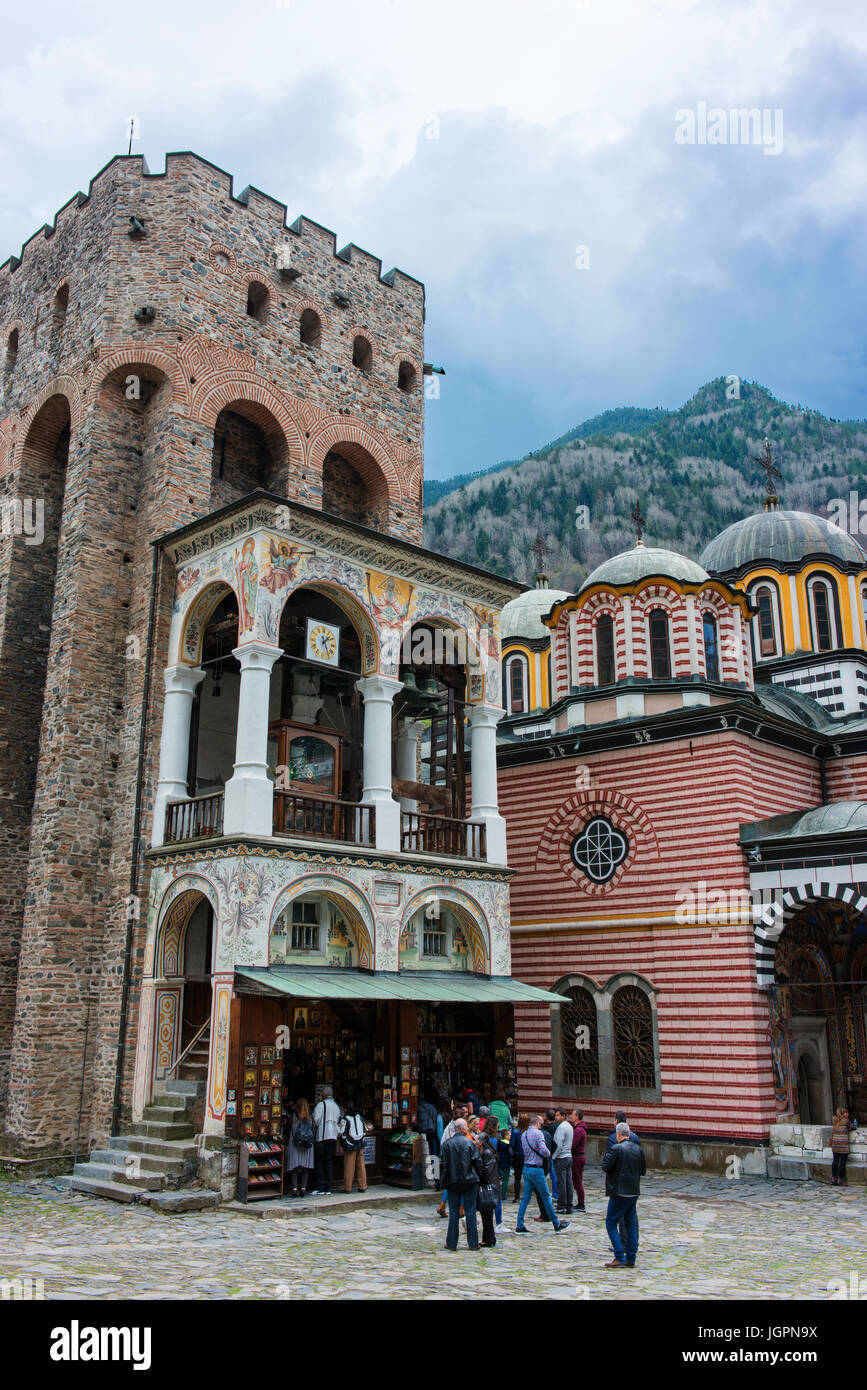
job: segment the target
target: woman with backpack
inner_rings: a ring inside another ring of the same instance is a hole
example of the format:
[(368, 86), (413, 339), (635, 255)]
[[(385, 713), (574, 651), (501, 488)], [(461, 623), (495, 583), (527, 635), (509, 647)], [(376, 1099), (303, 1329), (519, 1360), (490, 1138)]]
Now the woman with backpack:
[(478, 1199), (482, 1225), (481, 1247), (496, 1247), (495, 1216), (500, 1195), (500, 1180), (498, 1156), (498, 1121), (494, 1116), (490, 1116), (485, 1119), (484, 1125), (475, 1138), (479, 1148), (481, 1164), (480, 1186)]
[(357, 1178), (359, 1192), (366, 1191), (367, 1183), (364, 1153), (365, 1120), (360, 1108), (349, 1102), (341, 1126), (339, 1138), (343, 1154), (344, 1190), (347, 1194), (352, 1192), (354, 1178)]
[(305, 1195), (309, 1178), (314, 1165), (313, 1128), (310, 1110), (307, 1100), (301, 1096), (295, 1104), (295, 1113), (291, 1123), (286, 1151), (286, 1170), (291, 1182), (290, 1197), (297, 1197)]

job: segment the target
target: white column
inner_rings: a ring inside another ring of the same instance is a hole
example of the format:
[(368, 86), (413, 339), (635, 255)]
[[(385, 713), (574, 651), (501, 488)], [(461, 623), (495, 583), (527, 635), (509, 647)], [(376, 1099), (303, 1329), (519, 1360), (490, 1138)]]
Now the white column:
[(746, 683), (746, 678), (743, 635), (744, 630), (741, 610), (739, 606), (733, 605), (733, 614), (735, 633), (737, 665), (737, 678), (739, 682)]
[(364, 699), (363, 776), (362, 802), (375, 806), (375, 848), (396, 851), (400, 850), (401, 808), (392, 795), (392, 708), (395, 695), (404, 688), (402, 682), (378, 674), (359, 680), (356, 684)]
[[(800, 618), (799, 600), (796, 576), (790, 573), (789, 580), (790, 605), (792, 616), (793, 653), (802, 650), (802, 640)], [(850, 575), (850, 586), (853, 582), (853, 577)]]
[[(701, 674), (700, 668), (698, 639), (699, 617), (695, 595), (685, 595), (685, 602), (687, 621), (688, 649), (691, 674)], [(704, 666), (704, 648), (702, 640), (702, 651), (703, 657), (701, 665)]]
[(254, 641), (233, 650), (241, 668), (235, 760), (233, 774), (225, 786), (224, 813), (224, 833), (269, 836), (273, 834), (273, 784), (267, 774), (267, 751), (271, 668), (282, 654), (282, 649)]
[(171, 801), (185, 799), (188, 794), (187, 781), (191, 716), (195, 690), (205, 674), (203, 668), (177, 665), (164, 669), (165, 693), (161, 741), (159, 778), (154, 807), (151, 846), (156, 847), (164, 843), (166, 806)]
[(499, 813), (497, 783), (496, 740), (496, 726), (504, 714), (503, 708), (487, 705), (470, 705), (468, 709), (472, 733), (471, 773), (472, 777), (472, 801), (470, 820), (484, 822), (486, 829), (487, 861), (506, 865), (506, 822)]
[[(632, 606), (631, 599), (625, 595), (622, 600), (622, 613), (624, 629), (624, 647), (625, 673), (627, 677), (635, 676), (632, 617)], [(618, 669), (617, 676), (621, 675)]]
[[(422, 723), (411, 719), (400, 720), (397, 742), (397, 777), (405, 781), (418, 781), (418, 765), (417, 761), (418, 741), (423, 729)], [(411, 812), (418, 811), (418, 802), (412, 799), (401, 797), (398, 802), (403, 810)]]

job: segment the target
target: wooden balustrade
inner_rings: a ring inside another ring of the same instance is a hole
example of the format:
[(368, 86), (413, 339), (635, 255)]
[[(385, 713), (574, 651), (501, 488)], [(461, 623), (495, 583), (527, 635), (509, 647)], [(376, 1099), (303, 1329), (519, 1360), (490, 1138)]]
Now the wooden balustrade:
[(411, 812), (402, 812), (401, 823), (401, 848), (403, 852), (417, 852), (483, 860), (486, 856), (486, 828), (484, 824), (435, 815)]
[(223, 819), (223, 792), (168, 803), (166, 810), (164, 843), (173, 843), (222, 835)]
[(274, 831), (280, 833), (312, 837), (370, 846), (375, 845), (375, 809), (372, 805), (309, 797), (277, 790), (274, 802)]

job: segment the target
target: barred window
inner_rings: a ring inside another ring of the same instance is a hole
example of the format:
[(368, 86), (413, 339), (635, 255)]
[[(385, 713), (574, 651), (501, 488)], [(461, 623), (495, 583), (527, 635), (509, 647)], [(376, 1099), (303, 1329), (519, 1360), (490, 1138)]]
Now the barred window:
[(619, 1087), (653, 1089), (656, 1085), (652, 1011), (649, 998), (644, 991), (634, 986), (622, 986), (612, 997), (612, 1020), (615, 1066), (615, 1084)]
[(446, 932), (438, 930), (425, 930), (423, 933), (423, 948), (422, 952), (423, 956), (446, 956)]
[(569, 1003), (561, 1006), (562, 1080), (564, 1084), (582, 1087), (591, 1087), (600, 1085), (598, 1033), (596, 1004), (590, 992), (585, 987), (573, 987), (568, 990)]

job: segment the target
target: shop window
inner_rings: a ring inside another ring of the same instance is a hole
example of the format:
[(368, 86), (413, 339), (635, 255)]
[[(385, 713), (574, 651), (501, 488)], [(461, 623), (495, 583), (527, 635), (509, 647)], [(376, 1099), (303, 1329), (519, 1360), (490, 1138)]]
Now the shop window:
[(615, 1085), (624, 1088), (653, 1089), (656, 1084), (656, 1076), (652, 1008), (648, 995), (635, 985), (621, 986), (615, 993), (612, 1002), (612, 1024), (614, 1049)]
[(352, 358), (353, 365), (364, 373), (371, 371), (373, 356), (371, 344), (365, 337), (359, 335), (354, 338)]
[(716, 619), (712, 614), (706, 612), (703, 616), (703, 628), (706, 675), (709, 681), (718, 682), (720, 678), (719, 663), (718, 630)]
[(260, 322), (266, 321), (270, 296), (267, 287), (260, 282), (252, 281), (248, 284), (246, 314)]
[(311, 347), (320, 347), (322, 327), (320, 317), (314, 310), (307, 308), (302, 313), (300, 319), (300, 340), (303, 345)]
[(778, 654), (778, 648), (776, 630), (774, 597), (772, 590), (767, 586), (763, 586), (755, 591), (753, 598), (755, 605), (758, 609), (757, 622), (759, 653), (761, 658), (772, 657)]
[(563, 1083), (581, 1087), (598, 1086), (600, 1082), (598, 1025), (596, 1004), (590, 991), (583, 987), (569, 987), (567, 994), (570, 1002), (561, 1006), (561, 1078)]
[(518, 714), (527, 712), (528, 706), (528, 669), (526, 659), (520, 656), (512, 656), (507, 663), (507, 678), (506, 683), (508, 707), (509, 713)]
[(597, 621), (595, 633), (596, 643), (597, 682), (600, 687), (615, 683), (614, 621), (610, 615), (604, 615)]
[(669, 679), (671, 675), (671, 659), (669, 639), (669, 621), (667, 613), (662, 610), (653, 610), (648, 617), (651, 666), (651, 675), (653, 679)]

